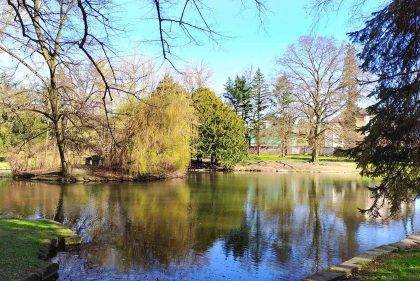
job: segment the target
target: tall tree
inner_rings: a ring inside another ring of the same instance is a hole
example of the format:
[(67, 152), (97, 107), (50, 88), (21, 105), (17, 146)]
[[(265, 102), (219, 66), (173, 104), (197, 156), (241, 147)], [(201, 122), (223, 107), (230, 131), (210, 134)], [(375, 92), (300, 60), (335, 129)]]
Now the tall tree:
[(249, 145), (251, 141), (250, 133), (252, 128), (251, 124), (252, 120), (252, 88), (244, 76), (236, 76), (234, 83), (229, 77), (225, 86), (225, 90), (224, 97), (233, 108), (236, 113), (242, 118), (245, 123), (247, 128), (246, 137), (248, 140)]
[(276, 80), (273, 90), (273, 97), (275, 106), (274, 110), (274, 114), (276, 122), (276, 133), (280, 140), (280, 150), (281, 156), (285, 156), (288, 152), (287, 149), (294, 127), (297, 116), (294, 106), (294, 100), (292, 92), (292, 86), (287, 77), (281, 74)]
[(245, 137), (246, 129), (245, 124), (241, 118), (229, 107), (223, 103), (212, 91), (204, 88), (198, 88), (192, 95), (193, 104), (198, 117), (197, 139), (195, 144), (196, 152), (196, 156), (199, 158), (209, 157), (213, 166), (221, 165), (225, 168), (230, 169), (247, 155), (247, 141)]
[(420, 141), (420, 90), (420, 39), (419, 26), (420, 18), (419, 14), (420, 0), (393, 0), (381, 10), (374, 13), (361, 30), (351, 33), (350, 36), (355, 43), (362, 44), (363, 48), (359, 55), (363, 62), (361, 68), (372, 73), (377, 77), (375, 87), (369, 96), (376, 99), (376, 103), (366, 109), (373, 117), (370, 121), (361, 131), (367, 135), (359, 145), (349, 152), (355, 158), (364, 175), (382, 178), (381, 182), (378, 186), (371, 188), (374, 199), (372, 206), (367, 211), (374, 215), (379, 215), (379, 208), (387, 201), (391, 204), (391, 213), (396, 214), (403, 202), (410, 202), (420, 195)]
[[(63, 1), (47, 0), (19, 1), (11, 0), (1, 6), (2, 14), (6, 15), (0, 22), (2, 35), (0, 49), (13, 60), (11, 71), (18, 69), (31, 78), (28, 80), (33, 82), (30, 96), (27, 102), (15, 105), (19, 110), (28, 111), (40, 114), (47, 119), (59, 153), (61, 162), (61, 173), (65, 176), (68, 172), (68, 166), (65, 149), (67, 140), (64, 133), (66, 124), (70, 122), (69, 118), (74, 112), (69, 111), (67, 106), (69, 96), (68, 87), (59, 76), (70, 76), (76, 64), (79, 68), (83, 61), (89, 61), (101, 75), (104, 79), (104, 74), (100, 66), (98, 56), (105, 56), (108, 49), (108, 37), (101, 35), (110, 33), (112, 22), (108, 18), (109, 5), (104, 1), (99, 2), (89, 1)], [(109, 94), (110, 86), (106, 83), (103, 99)], [(18, 94), (28, 96), (28, 90)]]
[[(62, 72), (66, 76), (71, 75), (70, 67), (77, 68), (84, 63), (90, 63), (101, 79), (103, 85), (95, 91), (102, 100), (110, 135), (116, 143), (109, 121), (109, 111), (106, 100), (113, 101), (114, 92), (127, 92), (117, 88), (113, 85), (117, 78), (114, 74), (111, 54), (117, 53), (110, 46), (109, 35), (113, 35), (116, 30), (113, 23), (116, 1), (72, 0), (65, 1), (51, 0), (7, 0), (0, 3), (0, 11), (2, 15), (0, 19), (0, 51), (6, 53), (17, 64), (10, 66), (9, 62), (5, 63), (11, 72), (18, 70), (22, 73), (29, 73), (31, 78), (22, 80), (34, 82), (34, 93), (49, 106), (42, 111), (27, 109), (42, 115), (50, 121), (52, 134), (56, 142), (61, 162), (61, 174), (68, 175), (68, 163), (66, 157), (66, 145), (68, 141), (62, 131), (62, 125), (72, 121), (67, 120), (71, 112), (63, 111), (63, 107), (66, 103), (62, 88), (57, 81), (57, 75)], [(198, 43), (200, 35), (215, 40), (221, 35), (214, 30), (208, 20), (207, 5), (201, 1), (189, 1), (151, 0), (153, 17), (157, 26), (156, 39), (160, 42), (161, 50), (164, 59), (174, 66), (171, 60), (173, 46), (185, 41)], [(264, 2), (255, 0), (254, 2), (259, 14), (264, 10)], [(109, 76), (104, 70), (104, 68), (111, 71)]]
[(158, 86), (144, 102), (137, 102), (135, 109), (131, 118), (127, 120), (127, 128), (133, 131), (132, 143), (128, 161), (130, 172), (136, 176), (153, 175), (164, 176), (176, 172), (184, 172), (188, 165), (191, 153), (190, 143), (193, 137), (194, 112), (189, 95), (185, 92), (179, 84), (175, 83), (171, 77), (165, 76)]
[(252, 97), (254, 108), (252, 124), (253, 122), (253, 130), (255, 134), (256, 146), (258, 155), (260, 154), (261, 136), (261, 131), (263, 123), (263, 118), (267, 112), (267, 108), (272, 104), (271, 94), (269, 90), (263, 74), (259, 68), (258, 68), (253, 78), (252, 85)]
[(361, 135), (357, 131), (357, 118), (359, 114), (359, 111), (357, 103), (359, 99), (360, 93), (360, 88), (358, 80), (360, 71), (357, 61), (356, 54), (354, 47), (350, 45), (347, 46), (346, 54), (344, 60), (344, 64), (342, 77), (343, 89), (345, 93), (346, 97), (346, 101), (345, 106), (341, 115), (341, 138), (343, 142), (345, 148), (351, 148), (355, 146), (357, 141), (361, 139)]
[(318, 163), (319, 151), (320, 150), (322, 137), (328, 128), (328, 121), (338, 113), (345, 106), (345, 98), (343, 98), (342, 84), (341, 80), (343, 67), (344, 47), (342, 44), (337, 44), (333, 38), (305, 36), (299, 38), (298, 42), (289, 46), (284, 55), (279, 59), (278, 63), (283, 67), (284, 71), (293, 87), (293, 95), (299, 105), (298, 108), (310, 126), (310, 130), (308, 134), (308, 141), (312, 149), (312, 163)]

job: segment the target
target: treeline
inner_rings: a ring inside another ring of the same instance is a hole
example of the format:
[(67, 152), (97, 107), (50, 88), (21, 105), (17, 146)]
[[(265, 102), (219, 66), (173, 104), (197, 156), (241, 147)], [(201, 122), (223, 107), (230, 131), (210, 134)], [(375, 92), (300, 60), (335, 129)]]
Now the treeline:
[(279, 75), (269, 83), (259, 68), (254, 72), (248, 69), (244, 75), (238, 75), (233, 79), (229, 78), (226, 83), (224, 97), (245, 123), (247, 128), (247, 141), (255, 146), (256, 153), (259, 154), (261, 145), (272, 139), (276, 140), (280, 148), (280, 155), (288, 155), (292, 138), (300, 140), (312, 149), (312, 162), (317, 162), (320, 151), (326, 138), (336, 137), (337, 146), (344, 148), (353, 148), (362, 137), (357, 131), (357, 120), (359, 113), (358, 102), (361, 96), (362, 89), (358, 82), (362, 74), (358, 66), (355, 50), (352, 46), (338, 42), (332, 38), (303, 36), (296, 43), (289, 46), (286, 51), (277, 61), (277, 66), (280, 70)]
[[(117, 96), (105, 107), (96, 93), (101, 90), (96, 77), (89, 76), (87, 72), (78, 76), (70, 75), (58, 82), (63, 85), (63, 92), (56, 98), (57, 106), (53, 107), (49, 104), (43, 91), (37, 92), (32, 85), (28, 87), (17, 87), (5, 77), (1, 80), (1, 96), (0, 153), (5, 156), (15, 170), (53, 169), (60, 167), (63, 174), (71, 174), (72, 169), (84, 163), (85, 157), (95, 155), (99, 158), (102, 168), (108, 168), (137, 176), (152, 175), (164, 176), (185, 171), (189, 165), (191, 158), (208, 159), (213, 168), (229, 169), (247, 156), (246, 128), (242, 119), (213, 92), (209, 89), (204, 87), (196, 72), (187, 71), (176, 79), (167, 74), (159, 81), (154, 70), (149, 69), (145, 75), (144, 64), (132, 64), (125, 62), (118, 88), (126, 95)], [(53, 122), (50, 117), (55, 114), (60, 114), (59, 122)]]
[[(119, 79), (110, 87), (118, 88), (118, 95), (112, 96), (110, 101), (104, 103), (106, 92), (99, 76), (89, 66), (59, 68), (55, 78), (55, 90), (32, 82), (16, 84), (13, 76), (2, 75), (1, 83), (1, 104), (0, 147), (2, 155), (8, 155), (8, 159), (15, 170), (48, 169), (60, 166), (63, 174), (69, 173), (70, 168), (83, 163), (86, 156), (93, 155), (100, 157), (103, 166), (137, 175), (175, 173), (185, 171), (193, 157), (199, 163), (208, 159), (210, 167), (229, 169), (246, 157), (251, 143), (260, 153), (260, 146), (269, 138), (279, 139), (281, 155), (288, 154), (288, 147), (293, 136), (305, 139), (312, 150), (312, 161), (317, 162), (322, 141), (329, 132), (338, 129), (331, 125), (331, 120), (339, 118), (344, 147), (353, 147), (360, 136), (356, 132), (357, 101), (360, 95), (360, 88), (357, 81), (360, 75), (353, 47), (330, 38), (305, 36), (290, 46), (277, 63), (281, 70), (273, 82), (268, 82), (261, 70), (251, 71), (227, 80), (223, 100), (206, 86), (210, 72), (203, 66), (188, 69), (174, 78), (167, 74), (161, 81), (150, 61), (122, 61), (111, 71)], [(111, 72), (104, 65), (104, 73)]]

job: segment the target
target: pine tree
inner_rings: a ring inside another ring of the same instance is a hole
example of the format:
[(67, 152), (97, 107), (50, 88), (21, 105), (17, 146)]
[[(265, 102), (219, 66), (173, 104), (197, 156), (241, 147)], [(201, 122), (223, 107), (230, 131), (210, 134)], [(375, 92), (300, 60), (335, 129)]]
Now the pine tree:
[(225, 85), (224, 84), (225, 92), (223, 95), (223, 96), (233, 108), (236, 113), (236, 114), (240, 115), (241, 109), (241, 100), (240, 96), (236, 95), (239, 93), (235, 90), (235, 85), (231, 78), (229, 76), (228, 79)]
[(247, 129), (246, 137), (248, 140), (249, 145), (250, 143), (250, 136), (252, 116), (252, 89), (244, 76), (236, 76), (234, 84), (229, 77), (225, 86), (225, 90), (224, 97), (233, 108), (238, 115), (242, 118), (246, 125)]
[(401, 203), (410, 203), (420, 195), (420, 128), (419, 124), (420, 112), (420, 77), (419, 60), (420, 56), (419, 35), (419, 1), (406, 0), (393, 1), (381, 10), (373, 14), (362, 30), (349, 34), (354, 42), (362, 44), (363, 49), (359, 56), (363, 61), (361, 68), (365, 71), (372, 73), (378, 78), (375, 84), (375, 88), (368, 97), (374, 98), (378, 101), (367, 109), (369, 114), (373, 116), (370, 121), (361, 131), (367, 135), (359, 145), (350, 151), (361, 169), (363, 175), (374, 177), (381, 177), (381, 182), (378, 186), (371, 188), (374, 199), (373, 205), (366, 210), (377, 217), (385, 199), (391, 205), (391, 214), (397, 214), (401, 207)]
[(267, 108), (270, 106), (272, 100), (271, 99), (270, 92), (269, 90), (263, 74), (259, 68), (258, 68), (253, 78), (252, 85), (252, 97), (254, 108), (252, 124), (253, 122), (253, 130), (255, 134), (257, 152), (258, 156), (260, 154), (261, 136), (261, 131), (263, 123), (263, 119), (266, 113)]
[(359, 97), (359, 88), (358, 77), (360, 71), (357, 62), (355, 49), (350, 44), (347, 48), (346, 53), (344, 60), (344, 64), (342, 77), (343, 89), (345, 92), (346, 98), (346, 102), (345, 107), (341, 115), (341, 123), (342, 127), (341, 138), (343, 140), (344, 148), (351, 148), (355, 146), (357, 141), (360, 140), (360, 135), (357, 131), (357, 117), (359, 113), (357, 104)]
[(211, 91), (205, 88), (198, 88), (192, 95), (193, 104), (197, 114), (198, 118), (197, 138), (194, 145), (197, 158), (210, 158), (212, 166), (222, 165), (226, 169), (230, 169), (237, 163), (245, 158), (247, 154), (247, 141), (245, 138), (246, 127), (241, 117), (236, 114), (230, 107), (226, 105)]

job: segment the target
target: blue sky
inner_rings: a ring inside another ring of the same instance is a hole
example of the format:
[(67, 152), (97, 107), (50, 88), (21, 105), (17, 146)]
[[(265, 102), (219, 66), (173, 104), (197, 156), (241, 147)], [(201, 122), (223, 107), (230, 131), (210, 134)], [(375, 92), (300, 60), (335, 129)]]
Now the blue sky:
[[(185, 63), (205, 63), (212, 71), (211, 87), (220, 94), (227, 77), (242, 73), (245, 68), (251, 65), (255, 68), (260, 67), (268, 79), (273, 78), (277, 72), (275, 64), (276, 57), (280, 57), (290, 43), (294, 43), (301, 35), (312, 34), (326, 36), (332, 36), (339, 40), (347, 40), (346, 33), (360, 27), (363, 21), (359, 19), (350, 20), (349, 14), (350, 6), (344, 5), (339, 12), (332, 12), (324, 15), (314, 28), (314, 16), (310, 13), (310, 6), (313, 0), (297, 0), (293, 1), (279, 0), (266, 0), (268, 10), (263, 17), (262, 25), (253, 7), (241, 7), (240, 0), (225, 1), (219, 0), (207, 1), (211, 7), (208, 20), (216, 30), (227, 37), (220, 39), (217, 44), (201, 37), (201, 46), (190, 44), (174, 48), (173, 52), (181, 58), (174, 61), (177, 67), (182, 68)], [(120, 16), (120, 23), (128, 25), (126, 34), (118, 40), (118, 48), (128, 54), (138, 54), (153, 57), (159, 56), (161, 50), (159, 44), (141, 43), (142, 40), (158, 39), (157, 26), (156, 21), (147, 18), (155, 15), (152, 6), (144, 5), (136, 8), (130, 0), (120, 0), (124, 11)], [(372, 0), (367, 2), (362, 13), (366, 15), (378, 8), (381, 0)], [(129, 13), (125, 12), (128, 6)], [(174, 11), (178, 8), (174, 7)]]

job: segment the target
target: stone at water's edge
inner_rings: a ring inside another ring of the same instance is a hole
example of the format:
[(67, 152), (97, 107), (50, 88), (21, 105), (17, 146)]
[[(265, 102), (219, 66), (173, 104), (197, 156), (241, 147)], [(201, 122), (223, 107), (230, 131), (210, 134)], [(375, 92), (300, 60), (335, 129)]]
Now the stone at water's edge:
[(73, 235), (75, 236), (72, 236), (61, 238), (62, 240), (61, 244), (64, 246), (63, 250), (68, 251), (73, 250), (79, 247), (81, 243), (81, 238), (77, 235)]
[[(387, 245), (383, 245), (367, 251), (340, 264), (335, 266), (331, 266), (329, 269), (322, 271), (316, 273), (304, 279), (306, 281), (326, 281), (341, 280), (345, 280), (346, 277), (351, 275), (361, 269), (364, 265), (373, 261), (379, 257), (401, 250), (409, 249), (414, 248), (420, 248), (420, 234), (413, 234), (404, 239), (399, 242)], [(335, 276), (333, 273), (339, 274)]]
[(399, 248), (400, 250), (404, 250), (407, 249), (420, 247), (420, 241), (410, 239), (406, 238), (407, 239), (404, 239), (399, 242), (390, 245)]
[[(76, 249), (81, 245), (81, 239), (78, 235), (74, 234), (71, 236), (54, 238), (50, 240), (48, 246), (41, 248), (39, 253), (38, 258), (44, 260), (48, 260), (51, 258), (56, 256), (58, 251), (68, 251)], [(58, 263), (50, 262), (44, 266), (37, 269), (36, 271), (29, 274), (22, 279), (24, 281), (49, 281), (58, 279), (58, 273), (59, 267)], [(62, 224), (52, 221), (51, 222), (60, 225)]]
[(408, 239), (416, 241), (419, 243), (420, 243), (420, 234), (416, 234), (408, 236)]

